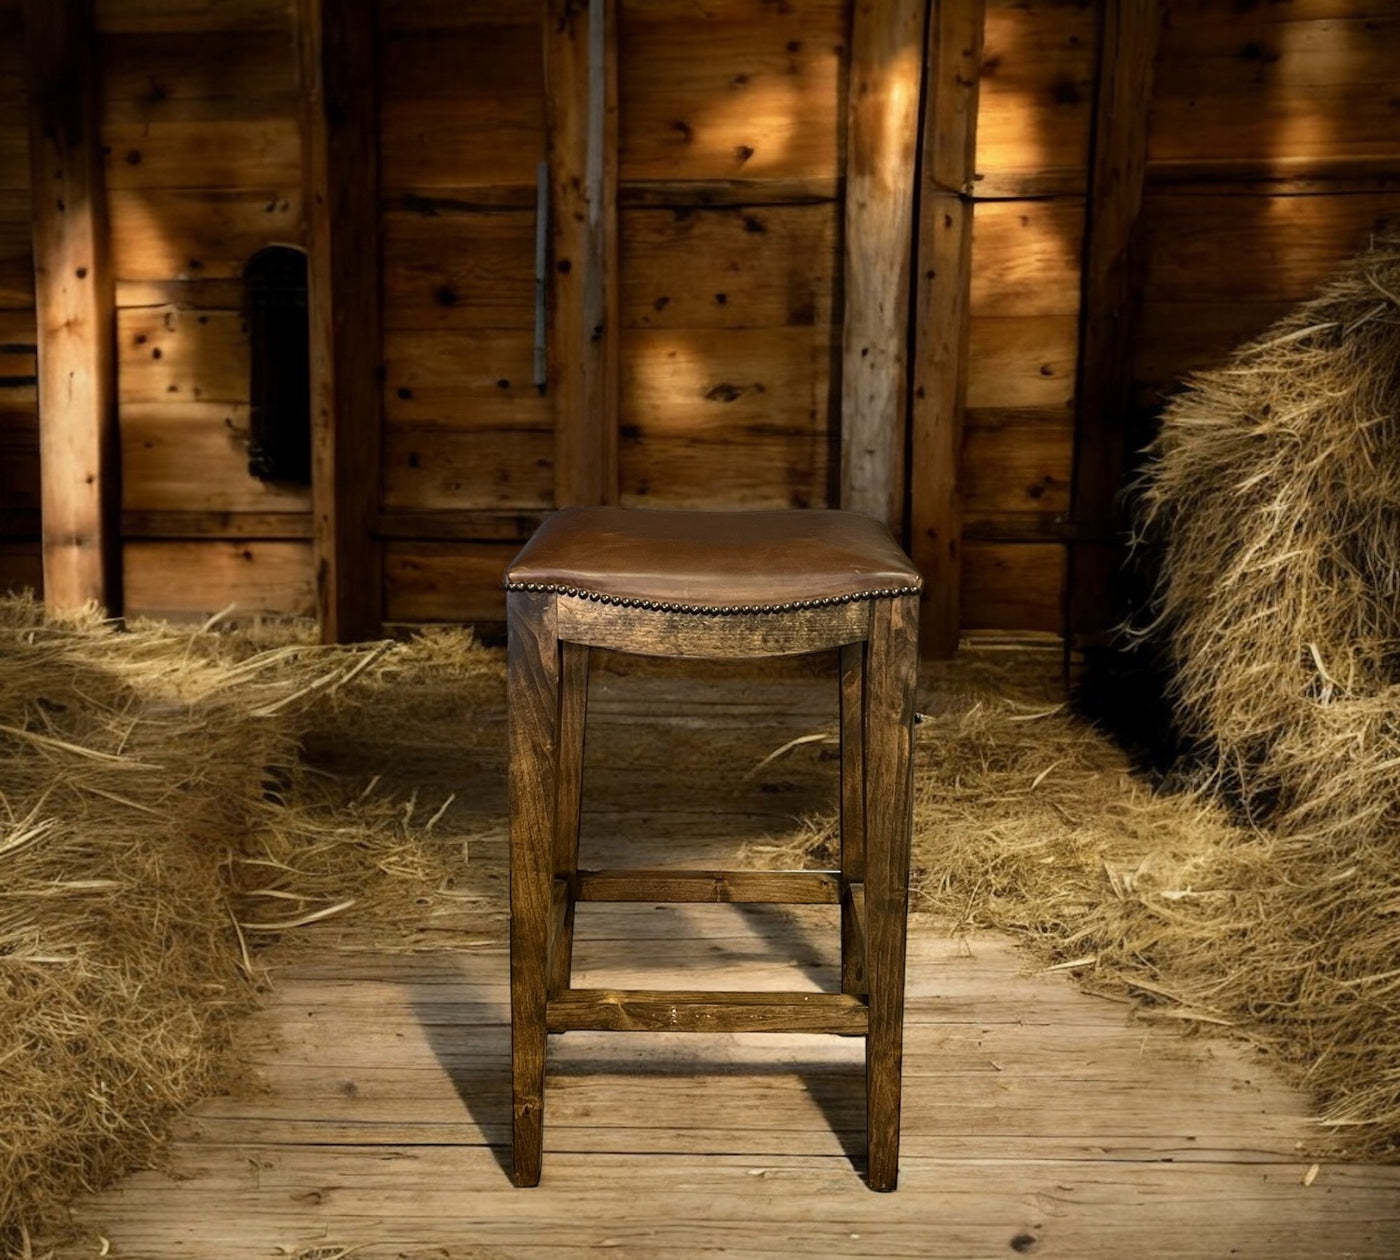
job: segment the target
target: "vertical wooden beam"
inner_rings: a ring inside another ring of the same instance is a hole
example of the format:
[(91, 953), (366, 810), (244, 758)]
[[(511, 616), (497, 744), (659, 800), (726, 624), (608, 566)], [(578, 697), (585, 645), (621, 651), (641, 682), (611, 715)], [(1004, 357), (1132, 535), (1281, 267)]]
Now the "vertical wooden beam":
[(379, 504), (382, 427), (376, 40), (374, 0), (298, 0), (303, 106), (303, 163), (309, 261), (310, 368), (312, 411), (312, 493), (318, 617), (323, 642), (344, 642), (378, 635), (382, 621), (382, 556), (372, 528)]
[(909, 283), (926, 0), (856, 0), (852, 20), (846, 141), (840, 505), (882, 519), (902, 533), (909, 307)]
[(555, 423), (555, 491), (557, 506), (616, 502), (618, 492), (617, 462), (619, 369), (617, 237), (617, 0), (547, 0), (544, 44), (553, 265), (549, 347)]
[(921, 192), (916, 265), (915, 357), (911, 428), (910, 553), (925, 579), (921, 617), (921, 649), (925, 655), (949, 656), (957, 649), (961, 619), (961, 443), (967, 381), (969, 302), (977, 118), (986, 0), (935, 0), (929, 23)]
[(103, 176), (91, 0), (25, 0), (26, 54), (36, 295), (44, 587), (47, 607), (66, 612), (93, 600), (113, 612), (120, 608), (114, 306)]
[(1160, 0), (1100, 0), (1100, 33), (1083, 263), (1072, 507), (1075, 540), (1070, 555), (1067, 645), (1085, 645), (1104, 638), (1116, 619), (1108, 587), (1120, 548), (1113, 538), (1121, 525), (1119, 497), (1124, 470), (1125, 442), (1131, 407), (1131, 350), (1136, 308), (1132, 279), (1132, 252), (1145, 178), (1148, 121), (1155, 58), (1163, 17)]

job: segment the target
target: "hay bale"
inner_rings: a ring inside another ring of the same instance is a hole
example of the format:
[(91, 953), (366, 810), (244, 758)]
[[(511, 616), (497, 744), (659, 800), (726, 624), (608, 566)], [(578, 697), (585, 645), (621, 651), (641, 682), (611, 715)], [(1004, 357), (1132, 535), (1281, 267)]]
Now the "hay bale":
[(172, 1117), (201, 1097), (228, 1088), (239, 1072), (226, 1053), (236, 1021), (257, 998), (260, 949), (307, 925), (382, 924), (424, 918), (424, 895), (447, 886), (461, 861), (458, 847), (430, 844), (429, 832), (442, 802), (400, 801), (305, 763), (301, 744), (316, 729), (386, 721), (384, 696), (401, 692), (404, 674), (489, 678), (497, 665), (463, 639), (352, 648), (317, 648), (307, 626), (266, 626), (251, 634), (222, 634), (142, 624), (121, 632), (93, 617), (52, 624), (31, 600), (0, 600), (0, 1028), (0, 1254), (28, 1255), (31, 1237), (57, 1225), (71, 1197), (154, 1159)]
[(1292, 1056), (1324, 1103), (1330, 1123), (1356, 1127), (1359, 1143), (1390, 1156), (1400, 1147), (1400, 972), (1400, 601), (1400, 239), (1385, 239), (1357, 258), (1323, 291), (1215, 370), (1200, 373), (1168, 405), (1138, 493), (1142, 532), (1161, 559), (1151, 623), (1137, 633), (1168, 660), (1176, 714), (1212, 786), (1268, 830), (1274, 841), (1255, 917), (1261, 954), (1257, 1012), (1288, 1027)]
[(1400, 434), (1400, 243), (1391, 239), (1355, 260), (1326, 290), (1214, 370), (1195, 376), (1168, 406), (1139, 493), (1143, 530), (1161, 551), (1153, 624), (1143, 632), (1166, 647), (1178, 716), (1185, 733), (1213, 758), (1216, 780), (1236, 792), (1255, 816), (1321, 843), (1358, 843), (1400, 822)]

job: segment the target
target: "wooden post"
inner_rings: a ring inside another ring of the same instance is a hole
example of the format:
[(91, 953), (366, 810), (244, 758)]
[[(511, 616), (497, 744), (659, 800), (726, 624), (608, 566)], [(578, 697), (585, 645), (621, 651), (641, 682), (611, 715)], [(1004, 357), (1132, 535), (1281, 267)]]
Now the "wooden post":
[(967, 374), (973, 183), (985, 0), (935, 0), (929, 24), (923, 158), (916, 269), (915, 358), (911, 429), (910, 555), (925, 578), (921, 619), (921, 649), (926, 655), (949, 656), (957, 649), (961, 619), (961, 518), (960, 461)]
[(898, 534), (902, 529), (904, 490), (904, 438), (909, 298), (909, 274), (926, 5), (923, 0), (857, 0), (853, 14), (848, 93), (841, 427), (842, 445), (840, 496), (842, 506), (885, 520)]
[(318, 616), (323, 642), (342, 642), (376, 636), (381, 630), (382, 583), (380, 546), (372, 531), (379, 504), (382, 397), (380, 379), (381, 350), (375, 4), (372, 0), (298, 0), (303, 106), (303, 160), (308, 248), (312, 423), (312, 491)]
[(26, 52), (36, 299), (44, 590), (51, 611), (71, 611), (93, 600), (112, 612), (120, 608), (114, 306), (99, 128), (91, 0), (25, 0)]
[(616, 0), (548, 0), (544, 44), (553, 265), (549, 347), (555, 423), (555, 494), (557, 506), (617, 502), (619, 342), (617, 247), (617, 99)]
[(1131, 256), (1145, 178), (1148, 115), (1156, 50), (1162, 23), (1161, 0), (1103, 0), (1099, 11), (1100, 33), (1082, 283), (1072, 510), (1075, 542), (1071, 544), (1066, 646), (1083, 645), (1104, 637), (1116, 617), (1110, 605), (1109, 580), (1120, 551), (1113, 537), (1122, 523), (1118, 500), (1124, 469), (1125, 440), (1131, 405), (1131, 341), (1135, 313)]

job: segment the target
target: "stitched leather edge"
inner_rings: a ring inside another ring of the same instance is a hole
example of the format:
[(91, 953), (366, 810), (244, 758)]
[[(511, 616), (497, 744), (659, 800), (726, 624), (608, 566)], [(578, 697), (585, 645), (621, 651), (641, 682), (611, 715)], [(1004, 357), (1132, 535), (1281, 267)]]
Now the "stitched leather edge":
[(509, 592), (551, 593), (610, 605), (655, 611), (702, 615), (737, 615), (776, 614), (848, 604), (868, 599), (894, 598), (921, 594), (921, 584), (884, 588), (773, 605), (740, 605), (726, 606), (676, 603), (605, 594), (551, 583), (522, 583), (506, 581), (505, 589)]

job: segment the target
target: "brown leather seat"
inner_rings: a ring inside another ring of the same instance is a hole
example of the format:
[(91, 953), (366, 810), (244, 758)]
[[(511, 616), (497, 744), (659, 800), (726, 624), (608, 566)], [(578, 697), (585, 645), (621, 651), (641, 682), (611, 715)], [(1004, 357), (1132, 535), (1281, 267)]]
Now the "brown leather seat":
[(832, 510), (698, 511), (589, 507), (563, 509), (550, 517), (511, 564), (506, 576), (507, 589), (555, 591), (619, 603), (686, 611), (764, 611), (917, 593), (921, 578), (882, 523), (858, 513)]

